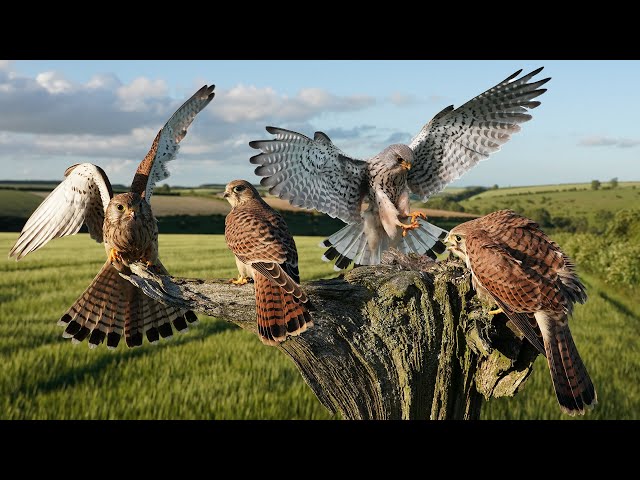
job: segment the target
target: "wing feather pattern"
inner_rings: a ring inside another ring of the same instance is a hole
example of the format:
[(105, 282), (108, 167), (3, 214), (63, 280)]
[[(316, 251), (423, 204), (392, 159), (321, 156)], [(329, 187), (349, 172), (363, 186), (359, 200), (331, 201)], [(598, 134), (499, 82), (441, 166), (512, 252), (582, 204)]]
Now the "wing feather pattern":
[(154, 140), (151, 148), (138, 167), (130, 190), (145, 196), (145, 200), (149, 203), (156, 183), (169, 177), (170, 173), (167, 168), (167, 162), (175, 159), (179, 148), (179, 143), (187, 135), (187, 129), (191, 124), (198, 113), (204, 109), (211, 101), (215, 95), (214, 91), (215, 85), (208, 86), (204, 85), (174, 113), (157, 135)]
[(65, 179), (50, 193), (29, 218), (22, 230), (20, 236), (9, 253), (9, 258), (14, 257), (18, 260), (43, 246), (52, 239), (76, 234), (83, 224), (87, 225), (91, 237), (99, 243), (103, 242), (103, 232), (104, 212), (113, 194), (111, 185), (104, 171), (98, 166), (88, 163), (72, 165), (65, 172)]
[(446, 185), (461, 176), (478, 163), (500, 149), (503, 144), (509, 141), (512, 135), (520, 130), (520, 124), (529, 121), (532, 117), (527, 112), (541, 104), (533, 99), (544, 93), (546, 89), (541, 88), (550, 78), (528, 83), (543, 68), (539, 68), (517, 79), (521, 69), (493, 87), (456, 109), (450, 106), (441, 111), (428, 123), (422, 129), (409, 145), (414, 152), (415, 162), (407, 177), (410, 189), (424, 200), (443, 189)]
[(253, 141), (248, 144), (253, 148), (262, 150), (262, 153), (252, 157), (250, 161), (258, 166), (255, 171), (256, 175), (262, 176), (261, 185), (269, 187), (269, 192), (289, 201), (292, 205), (317, 210), (348, 223), (360, 222), (360, 206), (366, 191), (366, 162), (349, 157), (334, 145), (326, 134), (317, 131), (313, 140), (299, 133), (275, 127), (266, 127), (267, 131), (277, 137), (272, 140)]

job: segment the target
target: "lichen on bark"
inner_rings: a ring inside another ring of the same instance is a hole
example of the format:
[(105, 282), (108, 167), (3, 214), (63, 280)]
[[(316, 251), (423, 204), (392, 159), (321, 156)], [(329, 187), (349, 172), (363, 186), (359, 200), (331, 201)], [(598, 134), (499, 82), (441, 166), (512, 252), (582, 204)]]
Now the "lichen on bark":
[[(461, 263), (450, 260), (435, 263), (424, 257), (409, 257), (396, 252), (385, 256), (386, 264), (354, 268), (341, 278), (302, 283), (313, 305), (314, 327), (297, 337), (292, 337), (277, 347), (292, 360), (321, 403), (333, 413), (339, 413), (344, 419), (478, 419), (484, 398), (515, 395), (527, 379), (537, 352), (505, 324), (503, 316), (490, 317), (471, 289), (469, 274)], [(185, 279), (156, 275), (139, 263), (132, 267), (134, 274), (127, 278), (151, 296), (165, 303), (188, 308), (227, 320), (256, 333), (254, 290), (252, 285), (239, 287), (220, 280)]]

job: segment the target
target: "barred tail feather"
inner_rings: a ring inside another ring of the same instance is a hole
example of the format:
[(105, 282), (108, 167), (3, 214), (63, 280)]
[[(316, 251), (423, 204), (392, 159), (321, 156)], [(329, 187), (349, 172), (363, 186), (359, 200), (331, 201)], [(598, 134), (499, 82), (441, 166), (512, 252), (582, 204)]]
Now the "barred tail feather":
[(57, 323), (66, 327), (63, 333), (63, 338), (71, 338), (73, 343), (79, 343), (88, 338), (89, 347), (93, 348), (105, 342), (110, 349), (117, 347), (124, 333), (126, 346), (132, 347), (142, 345), (145, 332), (149, 342), (154, 343), (160, 338), (170, 337), (173, 333), (171, 322), (178, 331), (187, 331), (187, 322), (192, 323), (198, 319), (193, 312), (164, 305), (144, 295), (141, 291), (119, 275), (116, 269), (107, 261), (89, 286)]
[(568, 326), (566, 314), (561, 318), (552, 318), (543, 313), (537, 312), (536, 319), (542, 331), (545, 349), (553, 384), (557, 399), (563, 412), (573, 416), (577, 414), (583, 415), (586, 409), (593, 408), (597, 403), (597, 394), (575, 344)]
[(255, 272), (254, 280), (255, 284), (256, 306), (258, 332), (262, 342), (267, 345), (275, 346), (284, 341), (288, 335), (296, 336), (313, 326), (313, 321), (304, 304), (292, 294), (272, 282), (260, 273)]
[(352, 262), (356, 265), (380, 265), (383, 252), (393, 246), (405, 254), (414, 253), (420, 255), (427, 255), (434, 259), (445, 250), (444, 239), (448, 232), (434, 225), (424, 221), (420, 221), (420, 227), (409, 231), (404, 238), (399, 234), (395, 240), (391, 240), (386, 234), (382, 234), (375, 248), (371, 249), (366, 235), (364, 222), (348, 225), (332, 235), (321, 243), (320, 247), (330, 247), (321, 258), (325, 261), (335, 260), (334, 270), (341, 270), (347, 268)]
[(418, 219), (420, 226), (414, 230), (409, 230), (406, 236), (401, 238), (399, 249), (404, 253), (414, 253), (420, 255), (426, 255), (435, 260), (437, 255), (445, 251), (446, 247), (443, 241), (449, 232), (421, 219)]
[(339, 270), (347, 268), (356, 256), (362, 255), (367, 248), (367, 243), (364, 228), (364, 222), (347, 225), (319, 244), (323, 247), (330, 247), (324, 254), (322, 258), (325, 262), (335, 260), (334, 270)]

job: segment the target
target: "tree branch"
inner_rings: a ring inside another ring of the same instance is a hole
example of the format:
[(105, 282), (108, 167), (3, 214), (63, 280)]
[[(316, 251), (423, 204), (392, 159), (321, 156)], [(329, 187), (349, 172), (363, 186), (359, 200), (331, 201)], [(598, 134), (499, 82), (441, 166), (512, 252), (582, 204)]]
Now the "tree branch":
[[(302, 284), (315, 308), (312, 312), (314, 327), (276, 347), (289, 356), (321, 403), (333, 413), (338, 412), (346, 419), (479, 419), (482, 398), (514, 395), (525, 382), (537, 354), (536, 350), (508, 327), (502, 315), (490, 318), (471, 290), (469, 274), (462, 264), (450, 260), (435, 263), (423, 257), (408, 257), (396, 252), (385, 256), (386, 265), (359, 267), (348, 272), (343, 279), (321, 280)], [(254, 289), (252, 284), (239, 287), (220, 279), (202, 280), (156, 275), (140, 263), (131, 265), (132, 275), (122, 275), (150, 296), (164, 303), (225, 319), (257, 334)]]

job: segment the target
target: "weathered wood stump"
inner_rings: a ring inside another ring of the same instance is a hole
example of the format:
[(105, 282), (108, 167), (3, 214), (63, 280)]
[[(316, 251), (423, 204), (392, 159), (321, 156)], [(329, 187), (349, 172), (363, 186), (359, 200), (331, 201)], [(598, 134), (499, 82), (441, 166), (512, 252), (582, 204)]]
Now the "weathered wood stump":
[[(386, 256), (384, 265), (359, 267), (348, 272), (344, 278), (309, 282), (302, 284), (316, 309), (312, 311), (315, 326), (298, 337), (292, 337), (277, 347), (289, 356), (319, 400), (332, 413), (338, 412), (346, 419), (479, 419), (483, 398), (514, 395), (529, 376), (537, 352), (508, 326), (502, 314), (491, 319), (471, 289), (469, 274), (460, 263), (449, 260), (437, 263), (424, 258), (410, 258), (396, 252)], [(205, 280), (157, 276), (141, 264), (135, 264), (128, 279), (150, 296), (168, 304), (187, 308), (229, 321), (257, 334), (254, 291), (252, 284), (239, 287), (221, 279)]]

